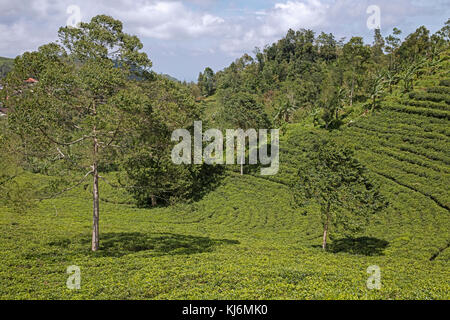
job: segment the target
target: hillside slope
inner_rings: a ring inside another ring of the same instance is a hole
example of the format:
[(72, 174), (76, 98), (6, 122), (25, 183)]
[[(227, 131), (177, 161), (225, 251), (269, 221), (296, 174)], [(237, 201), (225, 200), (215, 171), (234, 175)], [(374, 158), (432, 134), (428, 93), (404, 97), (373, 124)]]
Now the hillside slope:
[[(448, 261), (441, 258), (429, 262), (428, 252), (422, 248), (416, 248), (415, 236), (426, 242), (433, 238), (435, 229), (411, 223), (417, 213), (406, 212), (402, 215), (379, 217), (367, 233), (355, 239), (347, 238), (335, 239), (328, 253), (320, 249), (321, 229), (318, 215), (311, 211), (306, 216), (290, 208), (289, 188), (284, 185), (249, 175), (241, 176), (232, 174), (226, 178), (221, 186), (197, 203), (148, 210), (102, 202), (101, 229), (101, 250), (95, 253), (89, 251), (91, 212), (90, 193), (82, 188), (59, 199), (45, 201), (31, 211), (22, 213), (6, 208), (0, 208), (0, 281), (0, 299), (266, 299), (449, 299)], [(82, 281), (81, 290), (70, 291), (66, 287), (66, 267), (76, 265), (81, 268)], [(369, 290), (366, 286), (368, 275), (366, 269), (372, 265), (380, 266), (382, 274), (382, 290)], [(400, 195), (419, 210), (431, 205), (424, 199)], [(102, 184), (103, 196), (113, 196), (106, 184)]]
[[(389, 249), (406, 256), (435, 260), (440, 259), (448, 261), (450, 256), (450, 196), (449, 192), (450, 178), (450, 67), (449, 52), (443, 54), (440, 62), (431, 73), (426, 67), (417, 81), (413, 92), (402, 94), (400, 88), (386, 99), (375, 113), (357, 118), (347, 127), (336, 133), (342, 141), (353, 146), (357, 157), (369, 169), (371, 174), (381, 183), (383, 192), (391, 204), (387, 212), (375, 219), (368, 229), (367, 234), (382, 236), (390, 242)], [(305, 128), (298, 125), (290, 125), (288, 131), (281, 140), (280, 174), (267, 179), (288, 185), (292, 175), (295, 174)]]
[[(366, 231), (352, 238), (340, 236), (333, 238), (328, 251), (324, 253), (320, 247), (322, 232), (317, 208), (309, 207), (305, 210), (292, 210), (288, 184), (295, 171), (306, 128), (301, 125), (291, 125), (281, 139), (280, 174), (272, 176), (228, 174), (221, 185), (198, 202), (153, 209), (138, 209), (133, 205), (115, 204), (129, 202), (130, 196), (113, 190), (102, 181), (100, 187), (102, 197), (100, 223), (101, 250), (94, 253), (89, 250), (92, 215), (91, 194), (82, 186), (54, 200), (45, 200), (26, 212), (0, 206), (0, 299), (450, 299), (450, 260), (449, 175), (449, 74), (448, 59), (443, 59), (440, 69), (432, 75), (423, 75), (416, 84), (416, 92), (390, 96), (376, 113), (358, 119), (339, 133), (341, 138), (355, 147), (357, 156), (381, 185), (383, 193), (390, 202), (388, 210), (374, 217)], [(82, 278), (81, 289), (73, 291), (66, 289), (66, 268), (71, 265), (80, 266)], [(369, 290), (365, 284), (369, 276), (366, 269), (374, 264), (381, 268), (381, 290)], [(41, 184), (44, 177), (29, 174), (19, 178)]]
[(450, 196), (449, 192), (450, 178), (450, 120), (450, 70), (448, 56), (446, 56), (438, 73), (432, 76), (425, 75), (417, 83), (416, 90), (405, 95), (393, 97), (382, 103), (381, 110), (375, 114), (352, 124), (349, 128), (343, 131), (343, 138), (354, 143), (358, 157), (380, 179), (389, 195), (392, 203), (390, 214), (394, 217), (400, 217), (409, 227), (407, 232), (404, 225), (400, 226), (390, 223), (385, 224), (387, 228), (396, 229), (399, 234), (405, 234), (408, 244), (414, 247), (416, 251), (424, 250), (430, 254), (430, 259), (449, 259), (450, 231)]

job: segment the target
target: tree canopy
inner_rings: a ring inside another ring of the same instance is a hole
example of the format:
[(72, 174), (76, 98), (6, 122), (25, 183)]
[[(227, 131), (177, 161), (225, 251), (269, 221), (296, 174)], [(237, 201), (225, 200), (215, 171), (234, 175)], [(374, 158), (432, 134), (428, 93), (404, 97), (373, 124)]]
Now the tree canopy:
[(304, 155), (301, 159), (297, 174), (292, 185), (294, 203), (300, 207), (310, 203), (318, 205), (320, 209), (323, 226), (323, 249), (326, 249), (327, 239), (330, 231), (342, 230), (347, 233), (361, 231), (368, 222), (372, 215), (384, 208), (387, 204), (373, 180), (368, 176), (365, 168), (354, 156), (353, 151), (349, 148), (339, 144), (337, 140), (324, 137), (317, 137), (317, 133), (309, 133), (310, 137), (305, 137), (303, 144)]
[[(47, 164), (46, 171), (65, 179), (65, 185), (77, 185), (89, 176), (93, 176), (93, 195), (94, 219), (92, 243), (92, 251), (99, 249), (99, 169), (111, 165), (111, 155), (115, 153), (123, 153), (129, 144), (130, 137), (134, 134), (134, 124), (140, 120), (140, 114), (152, 112), (150, 101), (141, 88), (133, 81), (133, 77), (148, 77), (151, 62), (145, 53), (141, 52), (142, 45), (138, 38), (124, 33), (122, 23), (108, 16), (101, 15), (95, 17), (88, 23), (81, 23), (79, 28), (63, 27), (58, 31), (59, 41), (41, 46), (38, 51), (25, 53), (15, 59), (14, 69), (8, 74), (5, 83), (5, 91), (8, 96), (7, 105), (12, 111), (8, 119), (10, 127), (23, 141), (23, 152), (29, 157), (36, 159)], [(31, 85), (23, 81), (31, 76), (38, 81)], [(80, 172), (81, 178), (74, 178), (76, 172)]]

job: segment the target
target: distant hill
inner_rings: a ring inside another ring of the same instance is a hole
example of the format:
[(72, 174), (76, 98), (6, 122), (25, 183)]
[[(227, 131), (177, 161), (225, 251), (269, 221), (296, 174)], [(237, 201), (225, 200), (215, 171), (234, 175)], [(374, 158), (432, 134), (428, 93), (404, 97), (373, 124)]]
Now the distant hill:
[[(12, 69), (14, 60), (15, 59), (3, 57), (0, 57), (0, 79), (5, 77), (8, 72)], [(177, 82), (181, 82), (181, 81), (167, 74), (159, 74), (163, 77), (169, 80)]]
[(0, 78), (1, 78), (5, 77), (8, 72), (12, 69), (14, 59), (2, 57), (0, 57)]

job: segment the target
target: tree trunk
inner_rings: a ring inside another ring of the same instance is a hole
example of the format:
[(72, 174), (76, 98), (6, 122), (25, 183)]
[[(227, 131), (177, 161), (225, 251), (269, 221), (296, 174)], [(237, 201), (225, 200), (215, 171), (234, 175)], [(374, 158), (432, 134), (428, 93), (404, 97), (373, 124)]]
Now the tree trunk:
[(99, 179), (97, 163), (98, 143), (96, 138), (94, 138), (94, 152), (93, 175), (93, 221), (92, 244), (92, 251), (97, 251), (99, 248), (99, 196), (98, 177)]
[(155, 195), (151, 195), (151, 203), (152, 207), (158, 206), (157, 205), (157, 200)]
[(350, 96), (350, 106), (352, 106), (353, 100), (354, 84), (354, 79), (352, 79), (352, 82)]
[(327, 240), (328, 231), (329, 221), (329, 211), (330, 205), (328, 205), (326, 215), (326, 221), (324, 225), (324, 231), (323, 236), (322, 249), (325, 250), (326, 250)]
[(323, 240), (322, 245), (322, 249), (325, 250), (326, 250), (327, 238), (328, 226), (328, 222), (327, 222), (324, 227)]

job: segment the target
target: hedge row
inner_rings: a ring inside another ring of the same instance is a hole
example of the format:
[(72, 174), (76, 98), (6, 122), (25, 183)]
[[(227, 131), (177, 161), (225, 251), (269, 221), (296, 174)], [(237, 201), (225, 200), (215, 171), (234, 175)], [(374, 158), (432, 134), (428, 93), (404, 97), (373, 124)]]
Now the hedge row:
[(445, 110), (450, 111), (450, 105), (444, 102), (435, 102), (427, 100), (422, 100), (404, 99), (400, 99), (398, 102), (403, 105), (420, 107), (436, 109), (441, 110)]
[(441, 80), (439, 84), (441, 86), (450, 87), (450, 79), (443, 79), (445, 80)]
[(411, 114), (416, 114), (443, 119), (450, 119), (450, 112), (445, 110), (438, 110), (426, 108), (416, 107), (405, 106), (400, 104), (390, 102), (388, 103), (382, 103), (383, 107), (390, 110), (395, 110)]
[(431, 93), (446, 94), (450, 94), (450, 87), (442, 86), (438, 86), (434, 87), (431, 87), (426, 90)]
[[(395, 140), (391, 139), (387, 139), (372, 132), (356, 131), (352, 131), (352, 137), (357, 137), (359, 142), (364, 141), (364, 146), (372, 150), (385, 153), (407, 162), (428, 168), (440, 173), (442, 172), (446, 173), (450, 173), (448, 166), (450, 162), (450, 158), (436, 152), (431, 152), (427, 149), (416, 145), (418, 144), (409, 145), (405, 144), (399, 137)], [(437, 164), (436, 161), (442, 162)]]
[(424, 101), (443, 102), (450, 104), (450, 95), (437, 93), (421, 92), (416, 91), (414, 92), (409, 93), (409, 96), (411, 99)]

